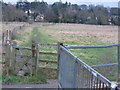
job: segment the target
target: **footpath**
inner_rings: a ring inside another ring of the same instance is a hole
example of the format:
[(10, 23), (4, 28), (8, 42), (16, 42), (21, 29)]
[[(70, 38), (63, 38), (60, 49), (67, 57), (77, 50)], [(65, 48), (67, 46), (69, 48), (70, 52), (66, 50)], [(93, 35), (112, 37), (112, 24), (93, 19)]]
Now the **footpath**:
[(48, 81), (47, 80), (48, 84), (20, 84), (6, 85), (2, 85), (3, 90), (6, 89), (12, 88), (16, 89), (14, 88), (19, 89), (22, 88), (20, 89), (30, 88), (35, 89), (36, 88), (40, 88), (38, 89), (43, 88), (56, 88), (57, 90), (58, 86), (58, 81), (56, 80), (51, 80), (53, 79), (49, 80)]

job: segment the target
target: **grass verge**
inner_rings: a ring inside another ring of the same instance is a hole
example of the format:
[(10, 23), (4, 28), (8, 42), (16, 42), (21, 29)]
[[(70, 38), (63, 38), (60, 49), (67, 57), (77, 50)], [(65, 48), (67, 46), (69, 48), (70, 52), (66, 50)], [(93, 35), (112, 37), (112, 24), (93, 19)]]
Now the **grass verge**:
[(39, 73), (35, 76), (23, 77), (13, 75), (5, 76), (7, 75), (2, 75), (2, 83), (5, 84), (43, 84), (47, 83), (46, 80), (47, 82), (45, 74), (41, 73)]

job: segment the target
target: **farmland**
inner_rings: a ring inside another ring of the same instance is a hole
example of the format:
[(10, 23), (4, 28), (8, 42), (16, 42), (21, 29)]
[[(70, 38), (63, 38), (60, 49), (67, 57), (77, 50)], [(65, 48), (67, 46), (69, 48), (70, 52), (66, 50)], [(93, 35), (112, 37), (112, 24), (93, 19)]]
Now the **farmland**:
[[(60, 42), (64, 44), (71, 45), (81, 45), (79, 46), (86, 45), (102, 45), (113, 44), (118, 43), (118, 27), (116, 26), (98, 25), (94, 25), (76, 24), (64, 24), (46, 23), (35, 23), (30, 25), (26, 24), (26, 26), (22, 29), (18, 31), (16, 37), (15, 35), (14, 40), (16, 40), (17, 44), (21, 46), (31, 46), (32, 39), (39, 43), (55, 43)], [(103, 64), (112, 63), (116, 63), (117, 57), (117, 53), (116, 48), (109, 48), (107, 49), (85, 49), (75, 50), (71, 50), (71, 52), (77, 56), (82, 60), (88, 64), (91, 65)], [(96, 68), (96, 70), (98, 70), (109, 79), (114, 81), (116, 78), (115, 79), (116, 71), (116, 67), (110, 67), (106, 68)], [(56, 51), (52, 48), (43, 48), (42, 51), (46, 50), (54, 52)], [(43, 56), (43, 58), (48, 57), (46, 58), (52, 59), (56, 59), (55, 57), (45, 56)], [(19, 22), (17, 25), (19, 26)], [(14, 22), (13, 25), (15, 25)], [(9, 25), (8, 23), (7, 25)]]
[(40, 28), (40, 29), (46, 33), (46, 35), (50, 36), (50, 37), (54, 39), (52, 40), (63, 42), (76, 43), (80, 45), (81, 45), (91, 44), (89, 45), (94, 44), (96, 43), (94, 42), (107, 44), (110, 43), (117, 43), (118, 40), (117, 39), (118, 34), (117, 36), (118, 27), (116, 26), (100, 26), (92, 25), (76, 24), (55, 24), (48, 26), (44, 26)]
[[(37, 30), (44, 36), (39, 36), (42, 41), (42, 38), (46, 38), (44, 37), (51, 39), (46, 42), (52, 43), (50, 42), (52, 41), (57, 42), (61, 42), (66, 44), (85, 45), (90, 45), (109, 44), (118, 43), (118, 27), (116, 26), (98, 25), (92, 25), (76, 24), (52, 24), (44, 23), (46, 24), (42, 23), (36, 23), (31, 25), (24, 24), (26, 25), (27, 25), (27, 26), (24, 31), (21, 31), (21, 35), (23, 34), (27, 34), (27, 37), (25, 35), (25, 37), (20, 37), (20, 39), (24, 39), (26, 37), (26, 39), (29, 35), (30, 34), (32, 33), (32, 29), (36, 27), (36, 28), (40, 30)], [(14, 23), (10, 25), (9, 24), (5, 25), (3, 23), (3, 30), (7, 30), (13, 28), (17, 25), (18, 26), (20, 26), (21, 24), (20, 22), (20, 25), (18, 24), (14, 24)], [(20, 40), (21, 42), (23, 41), (21, 40)]]

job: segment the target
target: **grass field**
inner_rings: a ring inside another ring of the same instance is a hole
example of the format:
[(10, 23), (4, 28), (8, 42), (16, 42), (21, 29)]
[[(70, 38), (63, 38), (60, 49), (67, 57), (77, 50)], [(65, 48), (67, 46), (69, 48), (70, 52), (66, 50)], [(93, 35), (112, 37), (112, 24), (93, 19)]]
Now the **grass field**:
[[(93, 25), (75, 24), (54, 24), (44, 23), (46, 24), (40, 23), (35, 23), (35, 24), (25, 27), (23, 31), (22, 29), (17, 36), (16, 39), (18, 45), (23, 46), (30, 46), (31, 48), (31, 44), (32, 40), (34, 40), (39, 43), (55, 43), (60, 42), (64, 44), (73, 45), (81, 45), (79, 46), (86, 45), (102, 45), (113, 44), (118, 43), (118, 27), (116, 26), (107, 26)], [(70, 51), (74, 54), (89, 65), (93, 65), (111, 63), (115, 63), (117, 59), (117, 49), (115, 48), (110, 48), (106, 49), (88, 49), (72, 50)], [(115, 81), (116, 77), (116, 68), (115, 66), (113, 67), (95, 68), (97, 70), (105, 76), (111, 80)], [(40, 46), (40, 50), (45, 51), (57, 52), (55, 51), (58, 49), (54, 48), (56, 49), (50, 47), (46, 48), (47, 47), (41, 48)], [(57, 59), (56, 57), (48, 56), (41, 56), (40, 58)]]
[(2, 77), (2, 85), (3, 84), (44, 84), (48, 82), (46, 82), (47, 80), (45, 74), (44, 74), (41, 72), (39, 72), (36, 76), (22, 77), (14, 75), (8, 75), (10, 76), (2, 75), (2, 76), (1, 78), (0, 76), (0, 81)]

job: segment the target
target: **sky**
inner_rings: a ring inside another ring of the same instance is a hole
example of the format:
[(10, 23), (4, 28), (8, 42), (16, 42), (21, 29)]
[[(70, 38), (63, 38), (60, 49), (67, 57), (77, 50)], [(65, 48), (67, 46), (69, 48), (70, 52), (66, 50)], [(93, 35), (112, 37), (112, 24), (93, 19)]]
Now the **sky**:
[[(67, 2), (65, 1), (70, 2), (73, 4), (79, 4), (77, 5), (84, 4), (88, 4), (86, 5), (92, 4), (99, 5), (97, 4), (102, 5), (109, 7), (117, 7), (118, 5), (118, 3), (120, 0), (65, 0), (61, 0), (63, 3)], [(52, 3), (57, 2), (60, 0), (44, 0), (46, 2), (49, 4), (54, 4)], [(2, 0), (5, 2), (14, 2), (14, 3), (18, 1), (19, 0)], [(30, 2), (35, 1), (33, 0), (26, 0)], [(42, 0), (38, 0), (38, 1), (42, 1)], [(23, 0), (23, 1), (24, 1), (25, 0)]]
[[(61, 0), (63, 2), (67, 2), (65, 1), (73, 3), (84, 2), (116, 2), (120, 1), (120, 0)], [(44, 0), (46, 2), (55, 2), (60, 1), (58, 0)], [(9, 2), (15, 2), (19, 0), (4, 0), (2, 1)], [(31, 2), (35, 0), (28, 0), (26, 0)], [(42, 1), (43, 0), (38, 0), (38, 1)]]

